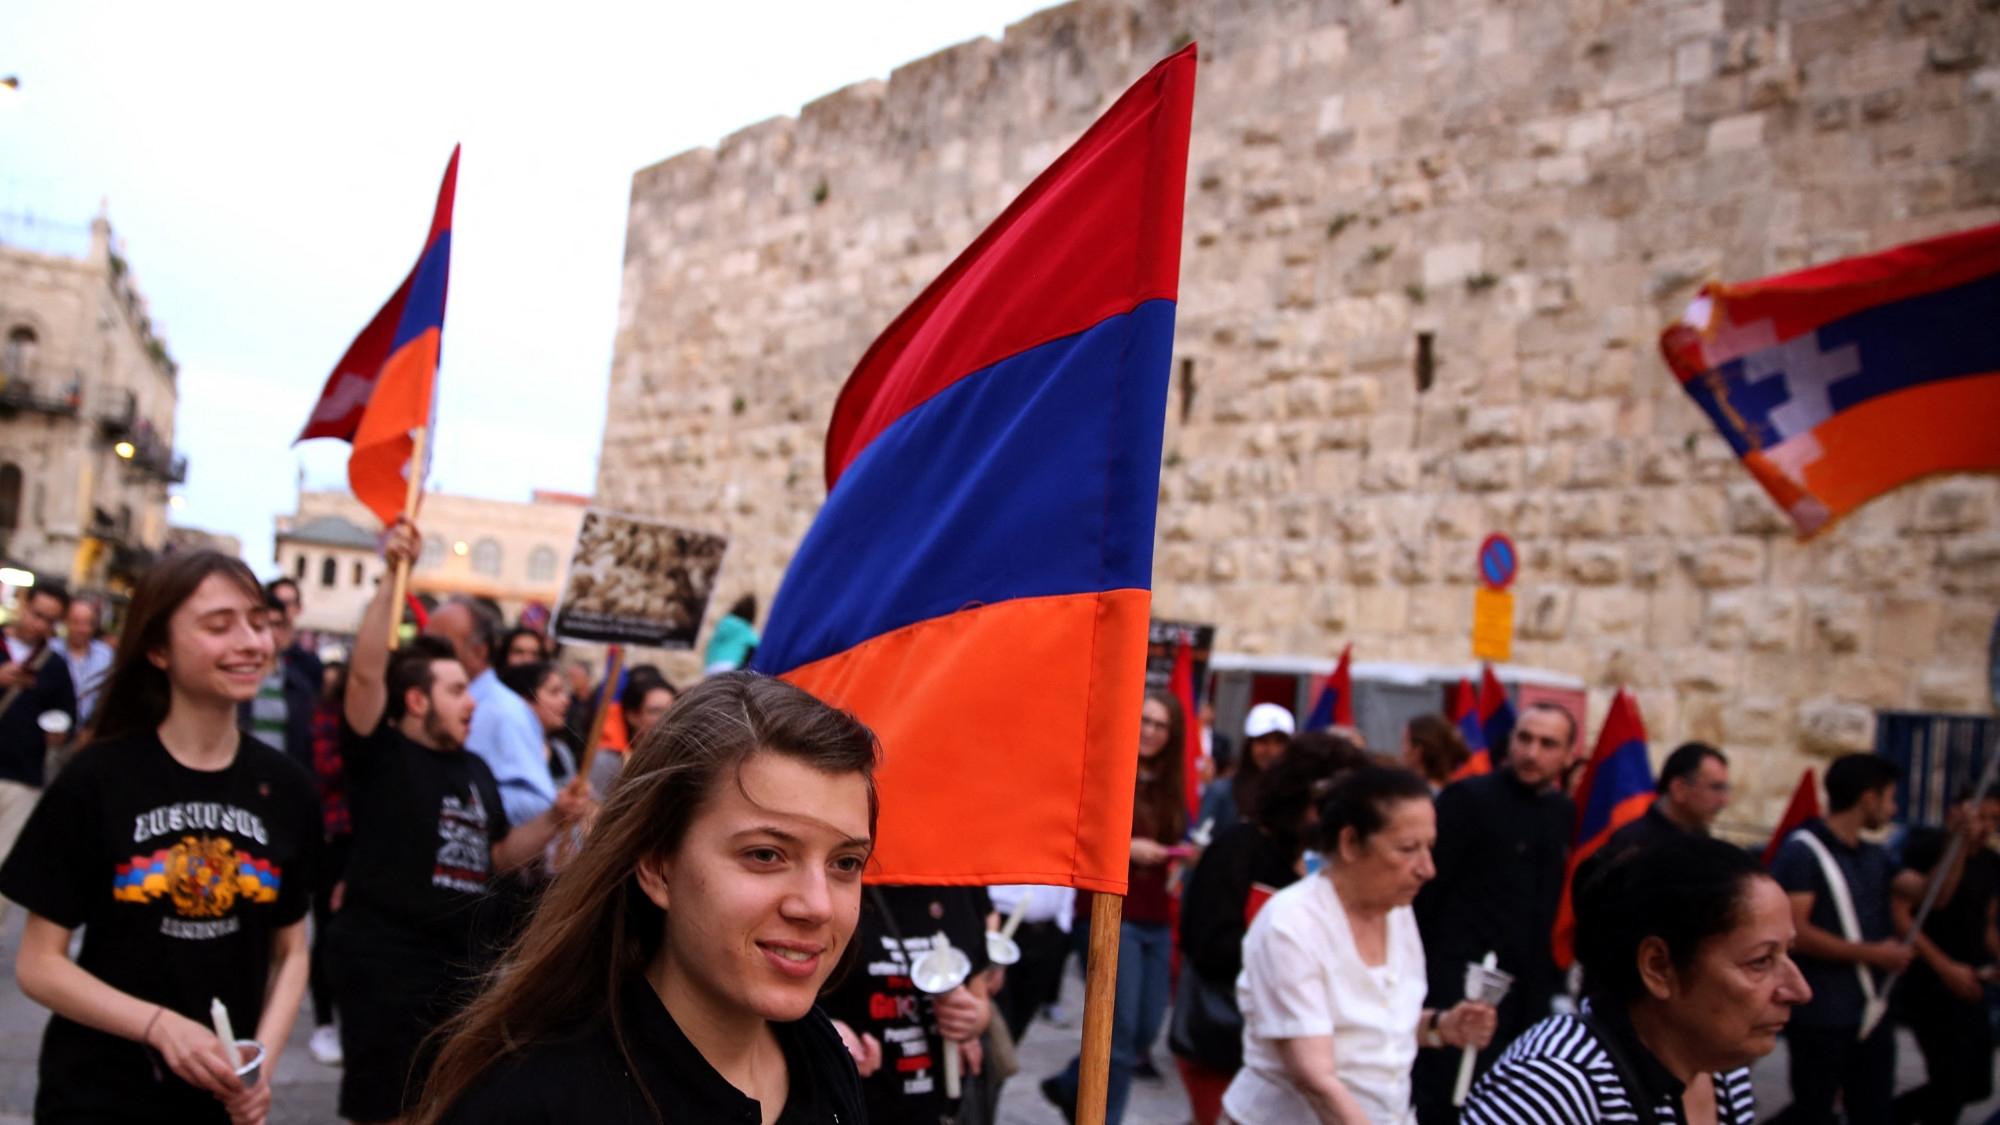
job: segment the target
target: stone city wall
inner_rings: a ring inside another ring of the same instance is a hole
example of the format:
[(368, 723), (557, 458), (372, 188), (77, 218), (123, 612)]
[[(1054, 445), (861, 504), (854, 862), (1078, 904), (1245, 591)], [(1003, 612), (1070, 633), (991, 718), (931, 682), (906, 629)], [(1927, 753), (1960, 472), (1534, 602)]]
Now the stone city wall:
[(1954, 476), (1902, 489), (1802, 544), (1666, 372), (1655, 339), (1705, 279), (1744, 280), (2000, 219), (2000, 5), (1991, 0), (1296, 0), (1257, 4), (1081, 0), (851, 87), (635, 175), (598, 502), (733, 534), (723, 598), (749, 588), (767, 601), (822, 498), (821, 436), (835, 392), (872, 337), (1139, 73), (1191, 37), (1202, 45), (1156, 560), (1156, 613), (1218, 622), (1222, 649), (1329, 655), (1350, 638), (1360, 659), (1466, 660), (1478, 538), (1510, 531), (1523, 548), (1515, 661), (1583, 676), (1596, 723), (1615, 684), (1635, 690), (1659, 754), (1686, 737), (1718, 742), (1737, 762), (1737, 829), (1770, 824), (1811, 755), (1870, 747), (1876, 708), (1987, 711), (1984, 648), (2000, 599), (2000, 480)]

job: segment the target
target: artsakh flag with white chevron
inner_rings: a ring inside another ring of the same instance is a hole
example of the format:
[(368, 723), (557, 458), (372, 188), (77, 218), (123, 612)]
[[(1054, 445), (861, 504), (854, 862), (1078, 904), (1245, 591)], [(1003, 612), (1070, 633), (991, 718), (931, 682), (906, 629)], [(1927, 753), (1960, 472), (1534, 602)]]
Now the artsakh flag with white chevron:
[(1743, 284), (1709, 284), (1661, 338), (1662, 352), (1682, 385), (1730, 443), (1745, 466), (1794, 522), (1801, 536), (1810, 536), (1861, 504), (1899, 485), (1937, 473), (2000, 470), (2000, 278), (2000, 224)]

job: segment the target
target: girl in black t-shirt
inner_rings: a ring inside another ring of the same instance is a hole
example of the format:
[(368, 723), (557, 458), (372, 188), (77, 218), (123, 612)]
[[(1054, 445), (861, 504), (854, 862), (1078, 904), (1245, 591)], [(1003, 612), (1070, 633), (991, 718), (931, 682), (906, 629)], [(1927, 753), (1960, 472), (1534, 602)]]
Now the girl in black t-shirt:
[[(314, 784), (296, 762), (237, 731), (237, 705), (254, 697), (275, 655), (261, 588), (243, 563), (209, 550), (168, 556), (148, 567), (131, 602), (126, 625), (87, 744), (50, 785), (0, 872), (0, 892), (30, 910), (15, 968), (25, 994), (53, 1011), (43, 1042), (35, 1114), (38, 1122), (82, 1120), (262, 1122), (270, 1106), (269, 1076), (289, 1036), (309, 974), (305, 923), (322, 841)], [(236, 1027), (266, 1047), (261, 1079), (248, 1086), (236, 1074), (242, 1059), (210, 1029), (210, 1003), (220, 999)], [(67, 956), (72, 934), (81, 926), (85, 935), (76, 961)]]
[(451, 1024), (414, 1120), (528, 1125), (561, 1121), (726, 1121), (734, 1125), (853, 1125), (866, 1119), (856, 1069), (834, 1026), (814, 1003), (850, 953), (874, 831), (875, 737), (857, 721), (784, 682), (740, 671), (711, 677), (682, 697), (639, 738), (579, 853), (550, 884), (533, 917), (493, 976), (491, 988)]

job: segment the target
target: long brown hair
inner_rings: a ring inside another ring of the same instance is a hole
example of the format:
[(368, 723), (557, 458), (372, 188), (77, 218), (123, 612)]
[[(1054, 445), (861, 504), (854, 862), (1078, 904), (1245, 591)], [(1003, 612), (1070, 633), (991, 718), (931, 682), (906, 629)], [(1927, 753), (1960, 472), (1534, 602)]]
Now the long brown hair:
[(859, 721), (783, 681), (744, 671), (712, 676), (680, 697), (661, 721), (639, 737), (575, 859), (551, 881), (536, 911), (472, 1005), (436, 1032), (442, 1045), (413, 1119), (421, 1125), (436, 1122), (483, 1075), (502, 1061), (589, 1019), (608, 1014), (627, 1068), (633, 1067), (620, 1019), (619, 993), (625, 982), (645, 970), (664, 941), (665, 914), (640, 889), (635, 872), (642, 861), (676, 853), (696, 812), (754, 751), (775, 752), (831, 774), (862, 774), (868, 781), (871, 838), (877, 811), (873, 774), (879, 751), (874, 734)]
[(1168, 843), (1177, 843), (1186, 831), (1188, 811), (1185, 807), (1184, 771), (1186, 720), (1178, 699), (1167, 690), (1151, 689), (1146, 692), (1145, 701), (1162, 703), (1169, 715), (1167, 744), (1151, 759), (1150, 778), (1141, 774), (1135, 784), (1134, 807), (1134, 833)]
[(171, 617), (211, 575), (221, 575), (247, 595), (255, 606), (263, 607), (266, 595), (251, 569), (240, 560), (210, 549), (169, 554), (148, 565), (140, 576), (125, 614), (115, 656), (100, 697), (101, 703), (78, 744), (79, 748), (94, 742), (141, 737), (154, 731), (166, 720), (171, 706), (171, 684), (167, 672), (151, 663), (149, 654), (169, 646)]

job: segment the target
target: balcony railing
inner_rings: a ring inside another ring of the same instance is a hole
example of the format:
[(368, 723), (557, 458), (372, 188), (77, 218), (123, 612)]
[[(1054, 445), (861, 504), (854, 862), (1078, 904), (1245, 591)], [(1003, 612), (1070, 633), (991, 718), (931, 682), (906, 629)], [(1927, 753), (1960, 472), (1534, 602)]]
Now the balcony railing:
[(52, 387), (43, 387), (28, 379), (0, 372), (0, 413), (32, 412), (73, 417), (78, 414), (81, 398), (81, 380), (72, 380), (68, 387), (58, 391)]

